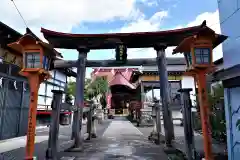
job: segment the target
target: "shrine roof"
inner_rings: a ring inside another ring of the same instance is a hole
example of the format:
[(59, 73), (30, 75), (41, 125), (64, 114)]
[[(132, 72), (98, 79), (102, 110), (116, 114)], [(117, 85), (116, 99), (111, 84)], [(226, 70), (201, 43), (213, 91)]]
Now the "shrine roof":
[(23, 35), (12, 28), (8, 26), (0, 21), (0, 38), (2, 39), (1, 43), (4, 42), (6, 44), (11, 43), (18, 40), (18, 39)]
[(126, 78), (121, 72), (117, 72), (114, 76), (112, 80), (109, 82), (109, 86), (119, 85), (123, 85), (129, 87), (131, 89), (136, 89), (134, 85), (129, 82)]
[[(117, 43), (122, 43), (129, 48), (144, 48), (153, 47), (159, 44), (163, 44), (169, 46), (178, 46), (183, 39), (190, 36), (197, 34), (200, 30), (211, 29), (206, 26), (206, 22), (204, 20), (203, 24), (197, 26), (178, 29), (172, 30), (161, 31), (149, 32), (145, 32), (123, 33), (117, 33), (95, 34), (79, 34), (65, 33), (53, 31), (43, 28), (40, 29), (46, 39), (56, 48), (77, 49), (83, 46), (89, 49), (114, 49)], [(223, 40), (223, 36), (215, 34), (218, 36), (215, 46), (219, 45)]]

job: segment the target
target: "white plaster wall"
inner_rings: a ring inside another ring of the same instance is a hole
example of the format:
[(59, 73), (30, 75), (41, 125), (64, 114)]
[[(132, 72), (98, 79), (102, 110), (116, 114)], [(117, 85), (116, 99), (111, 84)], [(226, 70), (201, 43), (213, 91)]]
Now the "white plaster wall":
[(182, 81), (182, 88), (192, 88), (192, 91), (190, 93), (190, 97), (192, 101), (192, 105), (195, 105), (196, 98), (195, 93), (196, 95), (194, 84), (194, 78), (190, 76), (183, 76)]

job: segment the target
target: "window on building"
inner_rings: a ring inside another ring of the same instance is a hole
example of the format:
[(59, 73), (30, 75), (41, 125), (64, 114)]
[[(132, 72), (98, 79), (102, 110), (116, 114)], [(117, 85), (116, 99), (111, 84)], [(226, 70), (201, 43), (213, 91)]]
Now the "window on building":
[(63, 94), (62, 97), (62, 103), (66, 102), (65, 101), (65, 96), (67, 95)]
[(55, 80), (54, 79), (54, 84), (60, 86), (61, 85), (61, 81)]
[(39, 105), (43, 105), (44, 107), (45, 103), (45, 96), (40, 96), (39, 94), (38, 99), (38, 103)]
[(45, 95), (46, 93), (46, 84), (45, 83), (41, 83), (39, 88), (39, 92), (37, 92), (41, 95)]
[(66, 83), (62, 83), (61, 81), (61, 87), (65, 87), (66, 85)]
[(46, 105), (51, 106), (52, 100), (52, 98), (48, 97), (46, 97)]
[(46, 87), (46, 96), (52, 97), (52, 95), (53, 85), (51, 84), (47, 84)]
[(56, 71), (55, 75), (55, 79), (60, 81), (65, 82), (66, 80), (66, 75), (65, 74), (58, 71)]

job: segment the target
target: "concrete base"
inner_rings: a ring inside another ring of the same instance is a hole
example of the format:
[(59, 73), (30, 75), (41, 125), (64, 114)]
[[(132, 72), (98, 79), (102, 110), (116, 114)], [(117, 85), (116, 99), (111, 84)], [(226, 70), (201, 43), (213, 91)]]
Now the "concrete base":
[(148, 138), (150, 140), (155, 142), (155, 144), (159, 144), (159, 136), (157, 132), (151, 132)]
[(163, 136), (160, 134), (159, 136), (157, 132), (151, 132), (149, 136), (148, 137), (149, 140), (155, 142), (153, 143), (158, 144), (163, 143), (164, 144), (165, 143), (164, 136)]

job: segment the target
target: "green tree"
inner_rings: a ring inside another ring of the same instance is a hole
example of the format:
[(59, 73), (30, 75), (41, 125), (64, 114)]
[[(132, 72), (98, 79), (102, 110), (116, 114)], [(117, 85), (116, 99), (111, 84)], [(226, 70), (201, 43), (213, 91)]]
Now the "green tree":
[(223, 100), (224, 94), (224, 88), (222, 84), (216, 84), (212, 89), (212, 93), (209, 94), (208, 98), (209, 102), (209, 106), (211, 113), (209, 118), (210, 118), (211, 127), (212, 131), (212, 135), (216, 140), (224, 142), (226, 141), (226, 123), (224, 105), (224, 98)]
[[(75, 97), (76, 91), (76, 82), (74, 81), (69, 81), (67, 87), (67, 93), (65, 93), (69, 96), (67, 97)], [(89, 93), (87, 92), (89, 92), (86, 88), (90, 85), (91, 81), (91, 79), (85, 79), (84, 95), (84, 100), (87, 100), (89, 97)]]
[(89, 89), (90, 87), (93, 91), (94, 89), (95, 94), (97, 95), (101, 94), (102, 95), (104, 94), (105, 96), (105, 94), (108, 90), (108, 83), (105, 77), (98, 77), (89, 85)]
[[(96, 96), (100, 94), (103, 99), (107, 99), (105, 97), (105, 95), (108, 90), (108, 83), (105, 77), (97, 77), (93, 82), (92, 79), (85, 79), (84, 96), (84, 100), (91, 99)], [(76, 90), (76, 82), (70, 81), (68, 84), (68, 86), (67, 91), (69, 95), (75, 96)], [(101, 100), (103, 106), (105, 106), (105, 104), (104, 100)]]
[(67, 92), (65, 98), (65, 103), (72, 105), (72, 101), (73, 99), (71, 95)]
[(106, 94), (108, 91), (108, 83), (106, 77), (98, 77), (89, 85), (88, 89), (87, 87), (88, 92), (93, 93), (95, 96), (100, 95), (100, 102), (103, 108), (107, 107), (106, 106)]
[(224, 97), (224, 89), (222, 85), (223, 84), (219, 84), (215, 85), (212, 89), (213, 90), (211, 94), (210, 92), (208, 96), (209, 105), (212, 106), (217, 103), (219, 103), (220, 100), (222, 100), (220, 99)]
[(76, 90), (76, 82), (72, 81), (69, 81), (67, 87), (67, 94), (72, 95), (70, 96), (75, 96)]

